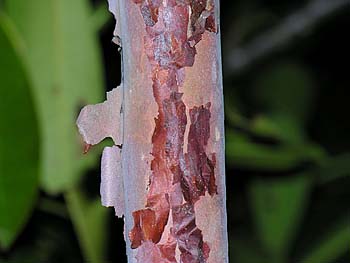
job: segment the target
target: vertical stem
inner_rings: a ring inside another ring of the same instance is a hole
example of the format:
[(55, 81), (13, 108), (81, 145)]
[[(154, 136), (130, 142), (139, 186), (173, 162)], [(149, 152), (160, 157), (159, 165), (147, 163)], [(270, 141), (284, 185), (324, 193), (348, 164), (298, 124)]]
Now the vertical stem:
[(124, 137), (122, 155), (126, 214), (125, 214), (128, 256), (129, 262), (227, 262), (227, 235), (226, 224), (223, 109), (218, 1), (193, 1), (189, 4), (185, 1), (146, 1), (128, 0), (118, 1), (120, 17), (118, 21), (124, 61), (123, 65), (124, 111)]
[(92, 202), (85, 199), (85, 197), (77, 187), (68, 190), (64, 195), (67, 205), (69, 214), (76, 232), (83, 255), (83, 256), (88, 262), (95, 263), (102, 263), (105, 249), (106, 234), (105, 231), (107, 215), (107, 210), (101, 206), (99, 200), (93, 201)]

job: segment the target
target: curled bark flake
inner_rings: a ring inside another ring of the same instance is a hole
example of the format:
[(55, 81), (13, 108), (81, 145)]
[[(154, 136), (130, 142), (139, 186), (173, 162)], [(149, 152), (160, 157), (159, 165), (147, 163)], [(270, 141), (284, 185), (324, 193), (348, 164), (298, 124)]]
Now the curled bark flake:
[(123, 181), (120, 164), (121, 160), (121, 149), (116, 146), (111, 147), (105, 147), (102, 155), (101, 166), (101, 184), (100, 188), (101, 198), (102, 205), (108, 207), (113, 206), (115, 209), (116, 216), (121, 217), (123, 216), (125, 210), (124, 197), (124, 192)]
[(89, 152), (92, 146), (91, 144), (85, 143), (84, 142), (84, 146), (83, 153), (86, 154)]
[(85, 146), (84, 153), (87, 153), (91, 146), (97, 144), (107, 137), (111, 137), (116, 145), (112, 147), (105, 147), (102, 155), (101, 168), (101, 182), (100, 189), (102, 205), (109, 207), (112, 206), (115, 208), (115, 212), (118, 217), (122, 217), (125, 211), (124, 204), (124, 191), (122, 174), (121, 169), (121, 150), (118, 145), (122, 145), (122, 122), (121, 124), (122, 91), (121, 86), (107, 93), (107, 100), (102, 103), (94, 105), (88, 105), (82, 109), (77, 120), (77, 125), (82, 136), (85, 142)]
[(109, 11), (114, 15), (116, 22), (115, 30), (114, 31), (113, 36), (114, 34), (113, 42), (118, 45), (121, 46), (121, 38), (120, 40), (121, 33), (119, 11), (120, 10), (119, 5), (119, 1), (113, 0), (108, 0), (109, 7)]
[(118, 87), (107, 93), (107, 99), (105, 102), (98, 104), (85, 106), (81, 111), (77, 120), (77, 124), (80, 133), (87, 144), (93, 145), (97, 144), (107, 137), (111, 137), (116, 145), (122, 145), (122, 133), (121, 116), (120, 111), (122, 104), (121, 87)]

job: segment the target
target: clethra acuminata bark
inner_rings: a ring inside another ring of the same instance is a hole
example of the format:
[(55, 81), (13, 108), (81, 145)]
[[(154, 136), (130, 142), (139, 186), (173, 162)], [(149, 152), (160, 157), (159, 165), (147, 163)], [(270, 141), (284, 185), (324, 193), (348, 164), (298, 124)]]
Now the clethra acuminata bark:
[(225, 194), (224, 135), (221, 65), (218, 0), (109, 0), (110, 8), (117, 20), (115, 35), (122, 46), (123, 64), (123, 76), (122, 85), (108, 94), (106, 102), (93, 106), (88, 106), (83, 109), (77, 121), (79, 129), (87, 145), (96, 144), (106, 137), (111, 137), (117, 146), (105, 148), (102, 158), (101, 193), (103, 205), (114, 206), (117, 216), (125, 215), (125, 237), (127, 245), (128, 261), (134, 263), (228, 263)]

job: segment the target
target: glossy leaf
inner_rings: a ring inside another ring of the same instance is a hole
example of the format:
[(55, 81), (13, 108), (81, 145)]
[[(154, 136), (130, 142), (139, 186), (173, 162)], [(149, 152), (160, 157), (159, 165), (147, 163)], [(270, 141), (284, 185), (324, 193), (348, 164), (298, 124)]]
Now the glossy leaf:
[(41, 167), (42, 176), (41, 183), (46, 191), (55, 193), (63, 190), (75, 184), (81, 175), (81, 170), (94, 159), (91, 154), (87, 157), (82, 155), (82, 149), (80, 139), (75, 126), (75, 119), (80, 107), (86, 104), (95, 103), (101, 100), (102, 89), (102, 81), (101, 64), (95, 29), (91, 24), (91, 12), (88, 0), (63, 0), (59, 1), (51, 0), (35, 0), (31, 1), (9, 0), (5, 2), (5, 9), (15, 22), (25, 41), (26, 49), (25, 57), (29, 67), (29, 71), (34, 83), (33, 87), (39, 115), (40, 129), (42, 136), (42, 144), (40, 149), (42, 158)]
[(22, 40), (16, 31), (9, 19), (0, 13), (0, 77), (1, 81), (0, 94), (0, 209), (0, 246), (6, 249), (10, 247), (25, 224), (31, 214), (38, 190), (39, 168), (39, 139), (36, 114), (34, 107), (32, 95), (30, 91), (30, 84), (21, 57), (22, 51), (21, 46)]

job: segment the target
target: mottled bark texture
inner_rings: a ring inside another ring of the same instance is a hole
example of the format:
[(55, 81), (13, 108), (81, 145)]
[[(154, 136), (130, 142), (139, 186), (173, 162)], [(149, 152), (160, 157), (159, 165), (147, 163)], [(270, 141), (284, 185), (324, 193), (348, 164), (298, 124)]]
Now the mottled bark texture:
[[(103, 155), (101, 192), (103, 203), (115, 207), (118, 217), (124, 210), (125, 220), (125, 234), (129, 262), (146, 263), (156, 262), (211, 263), (228, 262), (227, 251), (226, 208), (225, 203), (223, 111), (218, 2), (213, 0), (110, 0), (110, 9), (118, 20), (115, 33), (122, 46), (123, 54), (123, 85), (117, 89), (121, 97), (110, 104), (110, 98), (105, 103), (95, 106), (96, 110), (87, 115), (84, 108), (77, 122), (87, 144), (94, 144), (100, 141), (101, 134), (112, 137), (117, 145), (122, 144), (121, 150), (115, 146), (105, 150)], [(119, 133), (120, 138), (108, 129), (112, 124)], [(95, 122), (98, 126), (90, 132), (90, 122)], [(113, 123), (99, 125), (101, 118)], [(120, 119), (120, 123), (113, 122)]]

